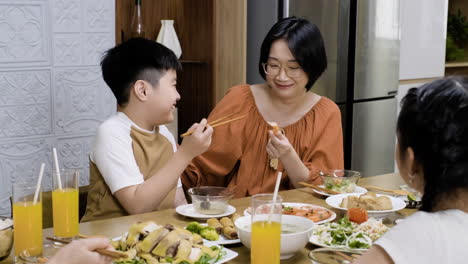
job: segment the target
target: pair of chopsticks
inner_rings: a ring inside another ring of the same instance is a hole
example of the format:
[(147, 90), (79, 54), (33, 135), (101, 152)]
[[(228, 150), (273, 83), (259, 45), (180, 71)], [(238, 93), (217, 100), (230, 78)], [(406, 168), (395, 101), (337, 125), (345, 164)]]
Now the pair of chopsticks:
[[(102, 255), (110, 257), (114, 259), (122, 258), (126, 258), (128, 257), (126, 253), (118, 251), (114, 251), (105, 249), (96, 249), (95, 251)], [(51, 241), (60, 243), (65, 244), (69, 244), (71, 241), (61, 239), (57, 238), (50, 237), (46, 237), (46, 239)]]
[(337, 255), (338, 255), (342, 256), (345, 260), (352, 262), (357, 259), (357, 258), (361, 256), (361, 254), (351, 254), (351, 256), (348, 255), (344, 253), (339, 251), (335, 251)]
[[(211, 122), (210, 122), (207, 124), (214, 128), (215, 127), (235, 121), (246, 117), (246, 115), (226, 120), (224, 119), (226, 119), (233, 116), (237, 114), (238, 113), (234, 113), (215, 120)], [(191, 134), (195, 131), (191, 130), (185, 133), (180, 136), (183, 137), (191, 135)]]
[(363, 186), (361, 187), (365, 188), (369, 190), (372, 190), (386, 193), (390, 193), (394, 195), (406, 196), (407, 195), (412, 194), (411, 192), (403, 190), (391, 190), (378, 187), (372, 186)]
[(299, 184), (303, 186), (312, 188), (329, 194), (340, 194), (339, 192), (335, 191), (320, 187), (314, 184), (303, 182), (299, 182)]

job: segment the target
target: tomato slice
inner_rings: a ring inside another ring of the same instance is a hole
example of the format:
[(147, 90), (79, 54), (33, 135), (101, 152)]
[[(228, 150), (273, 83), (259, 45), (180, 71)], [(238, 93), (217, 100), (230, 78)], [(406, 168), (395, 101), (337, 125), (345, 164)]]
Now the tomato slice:
[(350, 221), (360, 224), (367, 221), (368, 219), (368, 215), (367, 210), (366, 210), (362, 208), (349, 208), (348, 211), (348, 217)]

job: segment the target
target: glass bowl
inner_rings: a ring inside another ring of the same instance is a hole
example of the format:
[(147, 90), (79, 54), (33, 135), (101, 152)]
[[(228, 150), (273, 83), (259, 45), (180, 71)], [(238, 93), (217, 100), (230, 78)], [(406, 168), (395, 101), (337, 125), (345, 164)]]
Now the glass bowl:
[(351, 170), (329, 170), (327, 171), (321, 171), (319, 174), (323, 182), (324, 187), (327, 189), (339, 192), (340, 193), (351, 193), (355, 192), (355, 188), (357, 183), (361, 177), (360, 172)]
[(200, 187), (194, 187), (189, 189), (188, 192), (191, 197), (193, 206), (195, 209), (195, 211), (201, 214), (212, 215), (222, 214), (226, 212), (229, 202), (233, 196), (233, 192), (227, 188), (223, 187), (211, 186), (204, 186)]
[(1, 261), (5, 259), (10, 255), (13, 243), (13, 223), (12, 219), (1, 217), (0, 218), (0, 261)]

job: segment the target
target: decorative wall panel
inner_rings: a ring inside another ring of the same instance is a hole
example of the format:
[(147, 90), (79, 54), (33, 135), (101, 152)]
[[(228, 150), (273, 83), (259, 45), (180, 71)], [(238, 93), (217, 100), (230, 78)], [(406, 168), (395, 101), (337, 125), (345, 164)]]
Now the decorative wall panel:
[(90, 32), (103, 32), (107, 33), (110, 32), (114, 32), (115, 28), (115, 23), (113, 22), (115, 19), (114, 3), (110, 1), (83, 0), (84, 7), (83, 10), (85, 19), (84, 20), (85, 31)]
[(84, 45), (85, 51), (83, 52), (87, 55), (84, 58), (84, 64), (89, 64), (94, 65), (99, 62), (103, 54), (103, 52), (107, 50), (114, 45), (115, 41), (109, 36), (111, 34), (87, 34), (85, 37)]
[(38, 1), (23, 1), (19, 0), (13, 1), (0, 1), (0, 67), (28, 66), (35, 65), (47, 65), (50, 61), (49, 52), (48, 50), (50, 39), (49, 29), (47, 19), (50, 15), (46, 0)]
[(53, 26), (54, 32), (81, 32), (81, 17), (82, 19), (80, 6), (81, 2), (80, 0), (54, 0), (53, 3)]
[(42, 71), (22, 71), (0, 72), (0, 85), (1, 89), (0, 98), (0, 139), (27, 136), (50, 135), (52, 132), (51, 120), (50, 89), (50, 71), (44, 70)]
[(99, 67), (78, 68), (80, 69), (70, 68), (57, 70), (55, 74), (55, 110), (56, 130), (57, 134), (94, 133), (96, 126), (112, 113), (114, 101), (106, 91), (110, 88), (107, 88), (101, 76), (101, 72)]
[(47, 191), (51, 189), (52, 147), (57, 148), (61, 168), (73, 168), (81, 171), (80, 185), (89, 185), (89, 170), (88, 157), (96, 127), (115, 111), (116, 102), (111, 92), (102, 79), (99, 63), (103, 53), (115, 44), (115, 0), (0, 0), (0, 215), (9, 216), (11, 212), (9, 199), (14, 182), (36, 182), (41, 162), (47, 163), (42, 187)]
[(80, 34), (56, 34), (54, 37), (54, 65), (59, 66), (80, 65), (82, 61), (81, 59), (82, 55), (82, 43)]
[(62, 168), (67, 169), (76, 169), (80, 170), (80, 185), (89, 185), (89, 154), (91, 147), (93, 137), (83, 137), (81, 138), (65, 138), (59, 139), (57, 146), (59, 150), (58, 154), (57, 154), (62, 164)]

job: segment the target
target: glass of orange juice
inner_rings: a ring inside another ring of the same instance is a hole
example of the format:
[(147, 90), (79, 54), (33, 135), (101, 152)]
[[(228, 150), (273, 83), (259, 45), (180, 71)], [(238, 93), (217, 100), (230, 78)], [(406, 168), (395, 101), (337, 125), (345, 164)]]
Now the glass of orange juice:
[(14, 238), (15, 260), (18, 263), (22, 263), (23, 261), (36, 263), (42, 254), (43, 246), (42, 221), (42, 196), (40, 190), (36, 201), (34, 201), (34, 196), (36, 189), (36, 183), (15, 183), (13, 186), (13, 210), (14, 232)]
[(67, 239), (71, 240), (79, 234), (79, 221), (78, 217), (79, 211), (79, 193), (78, 188), (79, 174), (79, 170), (71, 169), (63, 169), (58, 172), (53, 170), (53, 189), (52, 194), (53, 216), (53, 222), (54, 236), (61, 239)]
[(251, 239), (251, 264), (280, 264), (280, 249), (281, 227), (282, 203), (282, 198), (278, 195), (275, 201), (273, 203), (273, 194), (259, 194), (252, 196), (252, 224), (251, 228), (252, 232)]

